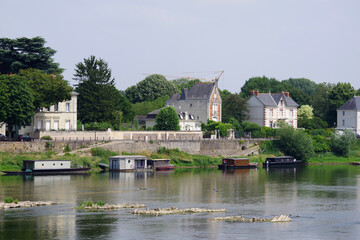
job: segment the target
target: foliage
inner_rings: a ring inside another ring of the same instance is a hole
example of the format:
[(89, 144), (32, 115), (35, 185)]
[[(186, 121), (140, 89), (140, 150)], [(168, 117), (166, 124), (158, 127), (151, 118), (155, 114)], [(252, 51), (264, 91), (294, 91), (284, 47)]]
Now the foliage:
[(233, 129), (237, 131), (241, 131), (242, 129), (241, 124), (236, 119), (232, 117), (232, 118), (229, 119), (228, 123), (232, 125)]
[(105, 204), (106, 203), (100, 200), (96, 202), (96, 205), (100, 206), (104, 206)]
[(79, 94), (78, 99), (78, 118), (82, 123), (101, 122), (110, 122), (114, 125), (121, 125), (122, 122), (126, 121), (130, 121), (133, 119), (134, 115), (131, 105), (123, 95), (114, 87), (114, 79), (111, 75), (111, 69), (109, 69), (108, 65), (109, 64), (102, 59), (98, 59), (94, 56), (90, 56), (88, 59), (84, 59), (83, 63), (81, 62), (76, 65), (75, 73), (73, 78), (79, 82), (76, 86), (76, 90)]
[(287, 80), (283, 80), (282, 83), (285, 83), (291, 85), (296, 88), (297, 88), (305, 93), (305, 94), (310, 95), (311, 95), (316, 92), (317, 86), (318, 85), (314, 82), (308, 79), (304, 78), (291, 78)]
[(153, 101), (145, 101), (136, 103), (132, 105), (135, 115), (145, 115), (157, 109), (165, 107), (165, 103), (169, 98), (168, 96), (164, 96), (158, 98)]
[(322, 83), (317, 85), (316, 91), (310, 96), (310, 104), (313, 108), (314, 117), (315, 116), (321, 118), (321, 119), (326, 121), (327, 119), (329, 105), (328, 100), (329, 96), (329, 92), (333, 85), (325, 83)]
[(95, 147), (96, 148), (91, 148), (91, 152), (92, 156), (97, 156), (102, 158), (109, 159), (109, 157), (118, 155), (117, 153), (112, 151), (101, 148)]
[(330, 142), (325, 136), (319, 135), (310, 136), (312, 137), (313, 147), (314, 145), (314, 150), (316, 153), (323, 152), (321, 153), (329, 152), (330, 150)]
[(84, 129), (87, 131), (106, 131), (109, 129), (107, 128), (112, 128), (113, 126), (112, 124), (108, 122), (103, 122), (97, 123), (91, 122), (93, 123), (88, 123), (84, 124)]
[(213, 131), (217, 130), (221, 138), (222, 137), (227, 137), (229, 134), (229, 130), (233, 128), (233, 127), (230, 123), (226, 123), (218, 122), (212, 120), (208, 120), (207, 124), (202, 123), (201, 126), (202, 130), (204, 131), (215, 132)]
[(178, 92), (181, 93), (184, 88), (191, 89), (195, 84), (200, 83), (202, 82), (198, 79), (188, 80), (190, 79), (180, 78), (182, 79), (177, 79), (170, 81), (178, 88)]
[(178, 91), (177, 87), (171, 82), (166, 79), (163, 75), (158, 74), (154, 74), (147, 77), (143, 80), (138, 83), (134, 86), (129, 87), (125, 92), (128, 99), (133, 103), (141, 102), (146, 101), (152, 101), (160, 97), (167, 96), (171, 96)]
[(0, 65), (0, 73), (3, 74), (18, 73), (20, 69), (35, 68), (47, 73), (58, 73), (62, 71), (59, 67), (58, 63), (53, 62), (53, 55), (57, 52), (49, 47), (45, 47), (45, 42), (44, 38), (40, 37), (36, 37), (32, 38), (21, 37), (16, 39), (0, 38), (0, 58), (2, 63)]
[(180, 121), (177, 113), (175, 109), (176, 108), (170, 107), (164, 107), (166, 108), (162, 108), (157, 115), (155, 121), (156, 121), (156, 125), (153, 127), (157, 130), (170, 130), (179, 131), (180, 129), (179, 121), (180, 123)]
[(329, 108), (326, 121), (327, 121), (329, 126), (331, 126), (331, 127), (336, 125), (337, 117), (337, 110), (340, 106), (344, 104), (354, 96), (356, 92), (354, 88), (352, 87), (350, 83), (337, 83), (334, 87), (330, 89), (328, 97), (328, 102)]
[(269, 154), (277, 156), (280, 156), (281, 154), (281, 152), (277, 149), (275, 141), (262, 141), (260, 145), (260, 149), (262, 154)]
[(88, 201), (84, 201), (80, 202), (79, 207), (79, 208), (92, 207), (94, 204), (92, 200), (86, 200)]
[(230, 118), (234, 118), (238, 121), (240, 122), (245, 120), (248, 119), (249, 115), (249, 111), (247, 105), (247, 101), (244, 97), (243, 99), (239, 94), (230, 94), (222, 98), (222, 118), (224, 122), (229, 122)]
[(311, 139), (304, 131), (300, 130), (296, 130), (291, 127), (286, 126), (277, 130), (277, 135), (279, 136), (279, 140), (276, 141), (276, 145), (278, 149), (284, 153), (284, 154), (293, 156), (297, 159), (304, 160), (311, 158), (314, 154), (314, 147)]
[(354, 133), (348, 130), (344, 130), (344, 132), (342, 133), (334, 134), (331, 139), (331, 148), (334, 153), (339, 156), (342, 156), (347, 157), (353, 144), (354, 144), (356, 139)]
[(65, 148), (64, 147), (64, 152), (67, 153), (71, 151), (71, 149), (68, 144), (67, 144)]
[(298, 109), (297, 113), (298, 119), (309, 119), (313, 118), (313, 108), (311, 106), (307, 105), (303, 105)]
[(32, 116), (35, 114), (34, 110), (33, 99), (34, 99), (30, 88), (28, 84), (24, 78), (18, 75), (4, 75), (0, 75), (0, 122), (8, 124), (8, 128), (11, 132), (14, 126), (20, 127), (29, 125), (31, 121)]
[(72, 87), (69, 85), (68, 81), (64, 80), (62, 75), (60, 73), (50, 74), (44, 73), (40, 70), (36, 69), (28, 69), (24, 70), (20, 70), (19, 75), (23, 77), (28, 82), (33, 94), (34, 98), (34, 106), (37, 111), (44, 107), (49, 107), (59, 102), (62, 102), (66, 100), (70, 100), (71, 98)]
[(52, 137), (47, 135), (46, 136), (42, 136), (41, 139), (44, 140), (52, 140)]
[(46, 142), (45, 144), (45, 148), (48, 149), (52, 148), (52, 144), (50, 142)]
[(318, 129), (325, 129), (327, 126), (327, 122), (318, 117), (314, 117), (311, 119), (305, 118), (299, 118), (298, 121), (298, 127), (300, 128), (311, 129), (309, 130)]
[(6, 203), (13, 203), (13, 201), (14, 201), (12, 197), (6, 197), (4, 201)]

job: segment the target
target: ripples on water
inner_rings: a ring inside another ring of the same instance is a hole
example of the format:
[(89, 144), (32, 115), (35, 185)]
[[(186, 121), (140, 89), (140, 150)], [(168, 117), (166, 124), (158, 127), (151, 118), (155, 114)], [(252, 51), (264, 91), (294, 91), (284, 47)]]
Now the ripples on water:
[[(352, 166), (309, 166), (302, 168), (277, 169), (268, 171), (261, 169), (222, 171), (215, 169), (181, 169), (171, 172), (110, 173), (72, 176), (0, 176), (0, 200), (10, 196), (21, 200), (39, 200), (60, 202), (60, 205), (22, 209), (0, 210), (0, 239), (173, 239), (197, 239), (201, 238), (214, 239), (342, 239), (357, 239), (360, 234), (360, 168)], [(226, 208), (228, 213), (159, 216), (155, 217), (135, 216), (129, 213), (132, 210), (123, 210), (108, 212), (81, 212), (74, 209), (78, 203), (88, 199), (104, 201), (110, 203), (144, 203), (150, 208), (174, 206), (180, 208), (191, 207)], [(292, 214), (293, 221), (289, 223), (239, 223), (213, 222), (209, 219), (213, 217), (241, 214), (248, 217), (271, 217), (282, 214)]]

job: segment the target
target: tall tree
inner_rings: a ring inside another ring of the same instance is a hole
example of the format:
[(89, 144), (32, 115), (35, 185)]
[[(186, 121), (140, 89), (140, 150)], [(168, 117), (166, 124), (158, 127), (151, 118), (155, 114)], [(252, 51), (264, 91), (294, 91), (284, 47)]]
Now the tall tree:
[(31, 119), (35, 112), (34, 111), (33, 98), (32, 91), (29, 86), (26, 80), (22, 77), (18, 75), (0, 75), (0, 122), (8, 125), (8, 129), (12, 132), (13, 127), (20, 127), (28, 125), (31, 121)]
[(156, 121), (156, 125), (153, 127), (157, 130), (171, 130), (176, 131), (180, 130), (179, 119), (179, 118), (175, 109), (176, 108), (170, 107), (163, 107), (157, 115), (155, 121)]
[(147, 77), (143, 80), (139, 82), (136, 86), (132, 86), (126, 89), (126, 97), (133, 103), (141, 102), (146, 101), (152, 101), (160, 97), (166, 96), (170, 96), (178, 91), (177, 87), (171, 82), (166, 79), (163, 75), (158, 74), (154, 74)]
[(356, 93), (355, 89), (354, 89), (350, 83), (337, 83), (334, 87), (330, 89), (328, 98), (329, 110), (327, 116), (327, 121), (329, 125), (330, 126), (334, 126), (336, 125), (337, 117), (337, 109), (346, 102), (353, 97)]
[(222, 112), (223, 110), (222, 117), (224, 122), (229, 122), (230, 118), (234, 118), (238, 121), (241, 122), (247, 119), (248, 119), (249, 111), (247, 107), (247, 100), (241, 97), (240, 96), (240, 95), (236, 93), (237, 94), (230, 94), (226, 96), (222, 99)]
[(40, 70), (36, 69), (28, 69), (24, 70), (20, 70), (18, 75), (24, 77), (28, 83), (32, 91), (34, 98), (34, 103), (35, 111), (40, 109), (43, 107), (48, 107), (57, 103), (60, 102), (71, 99), (71, 94), (72, 88), (67, 81), (63, 79), (63, 77), (60, 73), (50, 74), (44, 73)]
[(285, 83), (291, 85), (296, 88), (299, 89), (305, 93), (305, 94), (310, 95), (314, 93), (316, 91), (317, 85), (316, 83), (308, 79), (304, 78), (289, 78), (291, 79), (283, 80), (282, 83)]
[(310, 104), (313, 108), (313, 110), (314, 116), (318, 117), (326, 121), (327, 121), (328, 117), (329, 107), (329, 94), (330, 90), (333, 86), (330, 84), (326, 83), (322, 83), (317, 85), (316, 91), (310, 96)]
[(49, 47), (45, 47), (45, 42), (44, 38), (40, 37), (36, 37), (32, 38), (21, 37), (16, 39), (0, 38), (0, 73), (5, 74), (14, 73), (18, 73), (21, 69), (34, 68), (39, 69), (47, 73), (58, 73), (63, 71), (59, 68), (59, 64), (54, 62), (53, 57), (56, 52), (55, 50)]
[(202, 82), (198, 79), (188, 80), (190, 79), (181, 78), (183, 79), (177, 79), (170, 81), (178, 88), (178, 92), (181, 93), (184, 88), (191, 89), (195, 84), (200, 83)]
[(77, 64), (75, 70), (74, 79), (79, 82), (76, 86), (76, 90), (79, 94), (78, 99), (78, 119), (84, 123), (99, 122), (112, 122), (114, 118), (119, 120), (119, 113), (124, 118), (131, 117), (128, 115), (133, 113), (122, 94), (114, 87), (114, 79), (111, 75), (111, 70), (108, 66), (108, 63), (102, 59), (98, 59), (94, 56), (90, 56), (88, 59), (84, 59), (84, 61)]

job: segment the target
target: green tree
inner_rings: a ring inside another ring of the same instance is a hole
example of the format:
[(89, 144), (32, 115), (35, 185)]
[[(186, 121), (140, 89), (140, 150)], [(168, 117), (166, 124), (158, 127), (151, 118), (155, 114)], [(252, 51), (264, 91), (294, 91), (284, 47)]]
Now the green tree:
[(180, 78), (182, 79), (177, 79), (170, 81), (178, 88), (178, 92), (181, 93), (184, 88), (191, 89), (195, 84), (200, 83), (202, 82), (198, 79), (188, 80), (190, 79)]
[(33, 98), (32, 91), (29, 86), (26, 80), (22, 77), (18, 75), (7, 75), (3, 74), (5, 75), (0, 75), (0, 122), (7, 124), (10, 131), (10, 136), (14, 126), (17, 127), (27, 126), (31, 121), (31, 119), (35, 112), (34, 111)]
[(47, 73), (58, 73), (63, 71), (59, 67), (59, 63), (54, 63), (53, 56), (57, 52), (49, 47), (45, 47), (45, 42), (44, 38), (40, 37), (36, 37), (32, 38), (21, 37), (16, 39), (0, 38), (0, 73), (5, 74), (14, 73), (18, 73), (20, 69), (35, 68)]
[(328, 102), (329, 108), (326, 120), (331, 127), (336, 125), (337, 117), (337, 109), (342, 105), (352, 98), (356, 93), (355, 89), (354, 89), (350, 83), (337, 83), (334, 87), (330, 89), (328, 97)]
[(206, 125), (203, 122), (201, 126), (203, 131), (207, 131), (214, 132), (216, 129), (219, 133), (220, 137), (227, 137), (229, 134), (229, 130), (233, 128), (232, 124), (228, 123), (217, 122), (212, 120), (208, 120)]
[(165, 107), (161, 109), (157, 115), (155, 121), (156, 121), (156, 125), (153, 127), (157, 130), (168, 130), (179, 131), (180, 129), (179, 121), (180, 121), (177, 113), (174, 107)]
[(317, 84), (314, 82), (308, 79), (304, 78), (289, 78), (291, 79), (283, 80), (282, 82), (293, 86), (294, 87), (302, 91), (306, 94), (308, 95), (312, 95), (315, 91), (316, 93)]
[(163, 75), (158, 74), (154, 74), (147, 77), (143, 80), (139, 82), (136, 86), (132, 86), (128, 88), (125, 92), (128, 99), (133, 103), (141, 102), (146, 101), (152, 101), (160, 97), (167, 96), (171, 96), (178, 91), (177, 87), (171, 82), (166, 79)]
[(74, 78), (78, 83), (76, 86), (76, 90), (79, 94), (78, 99), (78, 118), (82, 123), (101, 122), (110, 122), (114, 123), (114, 119), (125, 119), (132, 120), (134, 114), (130, 104), (122, 94), (114, 87), (114, 79), (111, 75), (111, 70), (108, 66), (108, 63), (102, 59), (98, 59), (94, 56), (90, 56), (88, 59), (84, 59), (84, 62), (77, 63), (75, 71)]
[(234, 93), (236, 94), (232, 94), (225, 96), (222, 100), (222, 109), (223, 113), (222, 114), (222, 118), (224, 122), (229, 122), (230, 118), (234, 118), (238, 121), (241, 122), (249, 118), (249, 111), (247, 105), (247, 100), (241, 97), (239, 96), (241, 95)]
[(276, 144), (279, 150), (283, 152), (285, 155), (289, 155), (293, 156), (297, 159), (304, 160), (304, 161), (310, 158), (314, 155), (314, 148), (312, 140), (304, 131), (300, 130), (293, 129), (293, 127), (285, 126), (277, 130), (277, 135), (279, 136), (279, 140), (277, 140)]
[(157, 109), (165, 107), (165, 103), (169, 98), (168, 96), (164, 96), (164, 97), (157, 98), (157, 99), (153, 101), (149, 101), (139, 102), (132, 105), (135, 113), (135, 115), (144, 115)]
[(345, 131), (341, 134), (333, 134), (333, 136), (331, 138), (331, 148), (333, 152), (337, 155), (347, 157), (350, 151), (351, 147), (355, 142), (356, 139), (354, 133), (348, 130), (343, 130)]
[(327, 83), (322, 83), (317, 85), (316, 91), (310, 96), (310, 104), (313, 108), (313, 110), (314, 116), (318, 117), (326, 121), (327, 121), (329, 109), (329, 94), (330, 90), (332, 87), (332, 85)]
[(32, 91), (34, 98), (34, 102), (33, 102), (36, 112), (43, 107), (49, 107), (59, 102), (71, 99), (71, 94), (72, 88), (67, 81), (63, 79), (63, 77), (60, 73), (52, 74), (43, 73), (40, 69), (27, 69), (25, 70), (20, 70), (18, 74), (24, 78), (28, 83)]

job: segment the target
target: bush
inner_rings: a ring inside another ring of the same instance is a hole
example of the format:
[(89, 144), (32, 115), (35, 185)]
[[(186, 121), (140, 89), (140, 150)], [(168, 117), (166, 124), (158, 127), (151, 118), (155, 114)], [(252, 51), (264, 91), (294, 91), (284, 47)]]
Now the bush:
[(295, 130), (294, 128), (287, 126), (283, 126), (285, 127), (280, 128), (277, 132), (280, 138), (276, 141), (276, 145), (278, 149), (284, 153), (284, 154), (293, 156), (297, 159), (304, 160), (304, 161), (310, 158), (314, 155), (314, 148), (312, 140), (304, 131), (300, 130)]
[(18, 199), (14, 199), (16, 200), (12, 201), (16, 204), (18, 204), (19, 200), (18, 202)]
[(96, 147), (95, 148), (91, 148), (91, 152), (92, 156), (96, 156), (100, 157), (109, 158), (110, 156), (114, 156), (118, 155), (117, 153), (112, 151)]
[(102, 201), (98, 201), (97, 200), (96, 205), (100, 206), (104, 206), (106, 204)]
[(13, 203), (13, 198), (12, 197), (8, 197), (4, 199), (6, 200), (3, 202), (8, 203)]
[(314, 147), (314, 151), (318, 153), (323, 152), (329, 152), (330, 150), (330, 141), (325, 137), (321, 135), (314, 135), (316, 136), (312, 136), (312, 140)]
[(46, 142), (45, 145), (46, 150), (47, 149), (51, 149), (52, 148), (52, 144), (50, 142)]
[(331, 148), (334, 153), (335, 154), (341, 156), (347, 157), (353, 144), (354, 144), (356, 139), (354, 134), (350, 131), (346, 130), (345, 129), (343, 134), (337, 133), (339, 134), (334, 134), (331, 138)]
[(41, 139), (44, 140), (52, 140), (51, 136), (42, 136)]
[(71, 151), (71, 149), (68, 144), (67, 144), (64, 150), (65, 153), (67, 153)]

